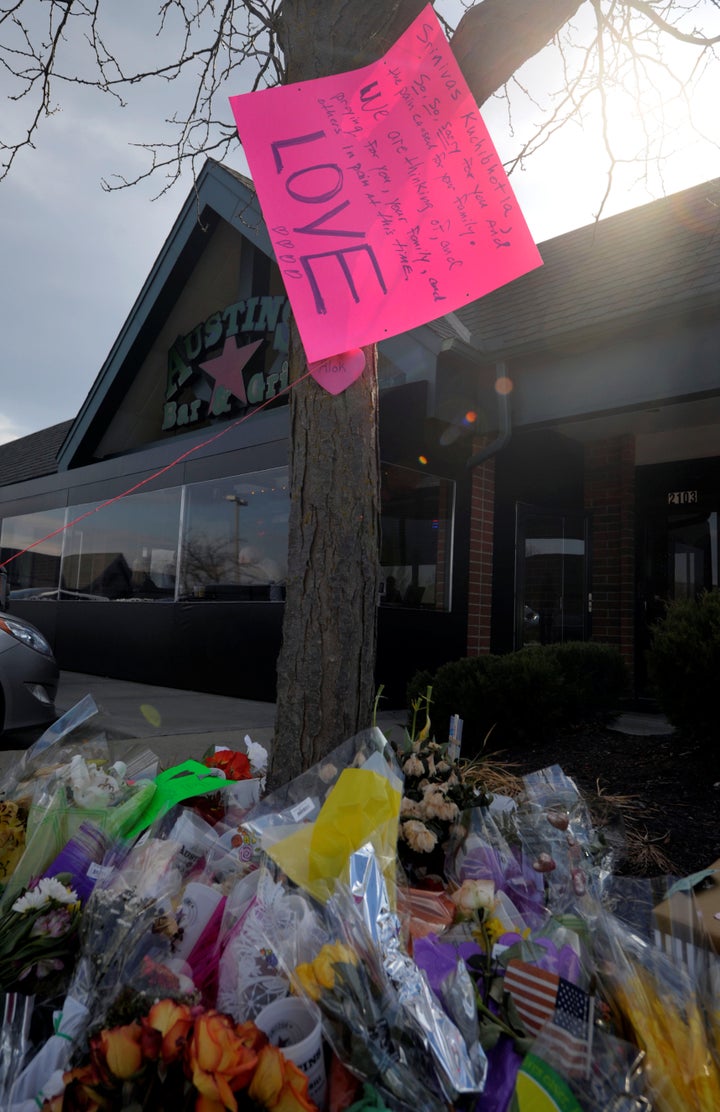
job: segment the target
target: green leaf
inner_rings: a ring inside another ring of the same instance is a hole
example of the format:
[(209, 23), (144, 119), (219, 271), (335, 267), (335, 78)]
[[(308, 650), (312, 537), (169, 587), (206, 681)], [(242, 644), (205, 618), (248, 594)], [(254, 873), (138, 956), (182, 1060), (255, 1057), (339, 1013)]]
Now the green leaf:
[(480, 1023), (478, 1041), (482, 1047), (486, 1052), (493, 1049), (497, 1044), (500, 1038), (503, 1033), (498, 1026), (489, 1020), (486, 1020)]

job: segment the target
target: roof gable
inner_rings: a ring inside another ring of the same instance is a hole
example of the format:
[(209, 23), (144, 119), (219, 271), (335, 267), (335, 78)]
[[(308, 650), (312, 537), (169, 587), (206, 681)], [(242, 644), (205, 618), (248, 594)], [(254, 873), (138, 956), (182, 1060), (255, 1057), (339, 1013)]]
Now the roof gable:
[[(655, 318), (688, 307), (717, 303), (720, 293), (720, 178), (559, 236), (538, 246), (545, 264), (479, 300), (427, 326), (427, 331), (456, 346), (461, 335), (467, 355), (474, 349), (491, 361), (519, 352), (540, 351), (560, 336), (586, 336)], [(85, 446), (98, 440), (98, 433), (128, 384), (122, 376), (152, 319), (168, 313), (179, 279), (197, 260), (206, 245), (208, 228), (224, 220), (269, 260), (273, 254), (252, 182), (229, 167), (208, 159), (189, 194), (154, 265), (84, 403), (67, 436), (58, 440), (57, 468), (47, 464), (47, 443), (38, 458), (41, 471), (33, 471), (28, 450), (17, 449), (10, 474), (31, 477), (86, 462)], [(0, 483), (14, 481), (0, 474)]]
[(207, 160), (188, 196), (127, 318), (86, 398), (58, 455), (58, 470), (66, 470), (78, 463), (86, 462), (84, 447), (95, 437), (105, 415), (112, 412), (120, 392), (124, 392), (138, 351), (148, 342), (146, 337), (157, 330), (158, 322), (166, 317), (175, 297), (206, 246), (208, 235), (223, 220), (267, 258), (272, 258), (272, 250), (252, 184), (244, 176), (213, 160)]

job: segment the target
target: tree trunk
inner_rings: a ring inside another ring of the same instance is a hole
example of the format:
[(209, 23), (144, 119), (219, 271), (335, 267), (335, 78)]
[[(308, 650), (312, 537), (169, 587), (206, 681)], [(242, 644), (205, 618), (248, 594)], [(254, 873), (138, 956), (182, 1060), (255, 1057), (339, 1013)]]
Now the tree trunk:
[[(340, 395), (331, 396), (312, 379), (301, 380), (291, 391), (291, 443), (288, 572), (282, 647), (278, 663), (278, 698), (275, 745), (269, 783), (279, 783), (298, 775), (331, 749), (369, 724), (374, 696), (374, 675), (379, 569), (379, 464), (377, 438), (377, 395), (376, 348), (365, 350), (367, 366), (360, 378)], [(293, 349), (298, 342), (293, 328)]]
[[(365, 350), (367, 365), (362, 377), (340, 395), (332, 396), (305, 375), (305, 356), (294, 325), (290, 357), (290, 380), (296, 382), (290, 394), (290, 508), (288, 571), (282, 647), (278, 661), (277, 711), (268, 782), (271, 788), (297, 776), (358, 730), (370, 724), (373, 698), (379, 567), (379, 488), (377, 354), (374, 346)], [(357, 68), (383, 55), (424, 7), (424, 0), (367, 0), (363, 3), (340, 0), (284, 0), (278, 32), (290, 83)], [(577, 8), (582, 0), (484, 0), (465, 14), (452, 43), (479, 104), (503, 84), (521, 63), (544, 46)]]

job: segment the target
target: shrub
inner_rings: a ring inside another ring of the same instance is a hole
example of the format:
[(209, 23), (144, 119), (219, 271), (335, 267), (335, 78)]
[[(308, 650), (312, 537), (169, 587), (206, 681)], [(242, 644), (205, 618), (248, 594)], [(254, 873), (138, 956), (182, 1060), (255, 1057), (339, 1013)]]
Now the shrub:
[(720, 592), (714, 590), (702, 593), (697, 599), (680, 600), (669, 603), (665, 617), (653, 628), (647, 659), (648, 676), (659, 705), (673, 725), (687, 734), (702, 737), (713, 736), (717, 718), (717, 685), (720, 674)]
[[(463, 720), (463, 755), (469, 757), (479, 752), (488, 737), (488, 749), (494, 750), (533, 739), (547, 737), (560, 723), (562, 712), (562, 680), (558, 667), (548, 654), (533, 648), (501, 656), (492, 654), (462, 659), (442, 665), (431, 679), (432, 691), (430, 713), (433, 734), (439, 742), (448, 739), (450, 717), (457, 712)], [(409, 705), (426, 691), (429, 673), (425, 672), (414, 676), (408, 687)]]
[(571, 641), (544, 647), (559, 667), (563, 682), (563, 722), (569, 726), (585, 723), (605, 723), (618, 714), (622, 698), (628, 693), (630, 676), (627, 666), (619, 651), (615, 646), (589, 641)]
[(620, 701), (628, 686), (628, 670), (616, 647), (589, 642), (569, 642), (564, 644), (527, 647), (505, 655), (490, 654), (462, 659), (442, 665), (434, 675), (428, 671), (418, 672), (409, 683), (407, 695), (410, 708), (432, 686), (430, 714), (433, 734), (439, 742), (448, 738), (450, 716), (458, 713), (463, 720), (463, 753), (467, 756), (475, 755), (487, 740), (488, 750), (504, 749), (531, 741), (548, 739), (552, 734), (582, 723), (604, 722), (619, 710)]

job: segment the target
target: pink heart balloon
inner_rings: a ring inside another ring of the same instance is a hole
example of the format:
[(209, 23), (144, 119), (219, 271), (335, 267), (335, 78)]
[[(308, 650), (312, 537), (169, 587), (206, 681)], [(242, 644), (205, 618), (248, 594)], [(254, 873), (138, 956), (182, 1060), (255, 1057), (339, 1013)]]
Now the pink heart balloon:
[(334, 395), (341, 393), (361, 375), (366, 365), (365, 355), (361, 348), (352, 350), (330, 357), (324, 360), (309, 364), (310, 373), (323, 388)]

